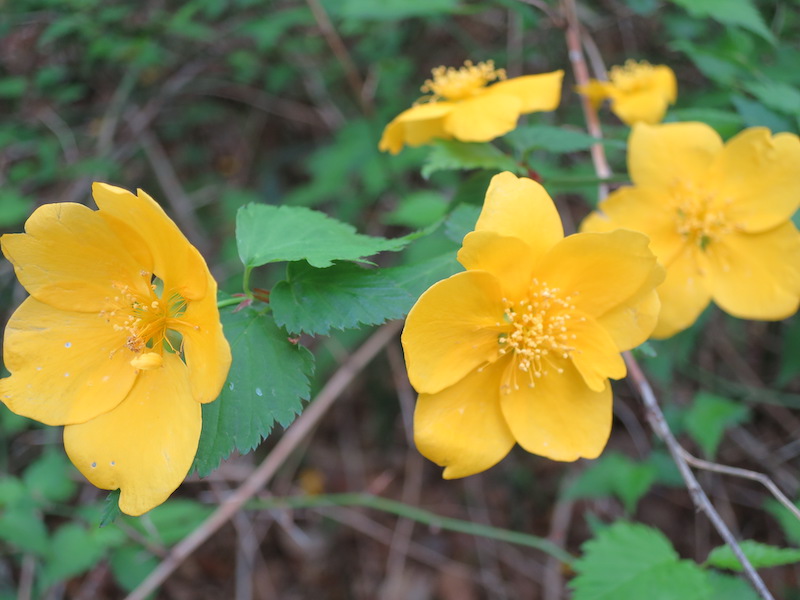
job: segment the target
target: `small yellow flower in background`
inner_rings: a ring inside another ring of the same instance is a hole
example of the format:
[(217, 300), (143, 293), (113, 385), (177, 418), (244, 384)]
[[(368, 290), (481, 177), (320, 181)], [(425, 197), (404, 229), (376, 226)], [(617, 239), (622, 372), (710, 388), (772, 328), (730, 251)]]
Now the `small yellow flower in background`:
[(636, 125), (629, 139), (628, 167), (633, 186), (621, 188), (610, 195), (583, 223), (582, 231), (606, 231), (622, 227), (643, 232), (651, 238), (651, 247), (667, 271), (666, 281), (657, 289), (663, 306), (653, 337), (666, 338), (690, 326), (712, 300), (730, 315), (745, 319), (778, 320), (796, 313), (800, 296), (800, 234), (790, 220), (800, 203), (800, 139), (786, 132), (773, 136), (765, 128), (746, 129), (725, 144), (712, 128), (702, 123), (675, 123), (654, 126)]
[(467, 142), (486, 142), (512, 131), (516, 126), (520, 115), (538, 111), (553, 111), (560, 102), (563, 71), (506, 79), (504, 70), (494, 68), (493, 60), (476, 64), (466, 61), (464, 66), (458, 69), (439, 67), (432, 71), (433, 78), (426, 81), (420, 90), (431, 95), (422, 102), (403, 112), (388, 124), (379, 143), (379, 150), (398, 154), (404, 145), (417, 146), (429, 143), (434, 139), (454, 139)]
[(64, 425), (64, 445), (69, 458), (87, 479), (101, 489), (121, 489), (119, 504), (122, 512), (138, 516), (164, 501), (183, 481), (195, 457), (201, 429), (201, 405), (217, 398), (231, 363), (230, 349), (224, 337), (217, 307), (217, 286), (201, 256), (152, 198), (140, 190), (137, 197), (128, 191), (97, 182), (92, 188), (98, 211), (73, 203), (47, 204), (37, 209), (25, 224), (26, 233), (2, 235), (0, 245), (30, 296), (19, 306), (7, 325), (4, 341), (4, 362), (11, 375), (0, 381), (0, 398), (13, 412), (52, 425)]
[(656, 323), (660, 303), (654, 289), (665, 277), (643, 234), (631, 231), (564, 236), (561, 221), (553, 202), (541, 185), (507, 172), (493, 177), (476, 229), (466, 236), (457, 258), (467, 270), (435, 284), (423, 294), (408, 315), (402, 338), (410, 381), (419, 394), (414, 417), (414, 434), (418, 449), (424, 456), (445, 467), (444, 478), (464, 477), (484, 470), (499, 462), (517, 442), (529, 452), (562, 461), (598, 457), (608, 440), (612, 418), (612, 393), (608, 378), (624, 378), (627, 369), (619, 353), (645, 342)]
[(609, 73), (609, 81), (591, 80), (586, 86), (577, 86), (577, 91), (587, 96), (596, 110), (605, 99), (610, 100), (612, 112), (622, 121), (629, 125), (640, 122), (650, 124), (656, 124), (663, 120), (668, 105), (675, 103), (677, 96), (677, 81), (672, 69), (664, 65), (654, 66), (645, 61), (639, 62), (628, 60), (624, 66), (614, 66)]

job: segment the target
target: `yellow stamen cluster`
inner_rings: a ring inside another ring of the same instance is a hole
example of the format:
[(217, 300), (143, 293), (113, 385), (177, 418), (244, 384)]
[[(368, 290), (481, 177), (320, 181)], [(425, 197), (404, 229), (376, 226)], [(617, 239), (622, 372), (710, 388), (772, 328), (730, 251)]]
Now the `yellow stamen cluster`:
[(432, 70), (433, 79), (428, 79), (421, 88), (421, 92), (432, 94), (431, 102), (442, 98), (449, 100), (461, 100), (474, 95), (482, 89), (490, 82), (497, 80), (503, 80), (507, 77), (504, 69), (495, 69), (494, 62), (490, 60), (476, 64), (466, 60), (463, 67), (457, 68), (440, 66)]
[(639, 90), (651, 87), (651, 81), (654, 71), (653, 65), (645, 61), (639, 62), (630, 59), (622, 66), (616, 66), (612, 67), (609, 73), (609, 77), (614, 86), (623, 92), (630, 93)]
[(502, 385), (506, 393), (519, 389), (516, 378), (518, 370), (527, 376), (529, 387), (535, 387), (535, 380), (547, 375), (550, 367), (560, 374), (564, 370), (556, 365), (559, 361), (566, 359), (575, 348), (573, 344), (576, 336), (569, 331), (570, 320), (583, 318), (574, 316), (575, 307), (570, 295), (562, 295), (560, 288), (552, 288), (534, 278), (529, 288), (527, 297), (516, 302), (504, 298), (504, 319), (510, 327), (498, 337), (501, 355), (512, 354), (514, 363), (511, 372), (511, 381)]
[(731, 222), (725, 211), (731, 200), (720, 202), (713, 193), (679, 181), (675, 186), (673, 192), (676, 208), (676, 228), (679, 235), (691, 243), (695, 244), (704, 250), (716, 240), (737, 230), (737, 225)]
[(105, 298), (114, 309), (102, 311), (99, 315), (110, 323), (115, 331), (127, 332), (128, 336), (124, 345), (137, 355), (131, 361), (131, 365), (138, 370), (145, 370), (157, 368), (162, 365), (162, 355), (165, 348), (174, 353), (180, 353), (182, 348), (175, 348), (167, 335), (179, 324), (187, 325), (179, 319), (186, 310), (186, 300), (176, 292), (170, 293), (166, 301), (157, 295), (157, 286), (151, 282), (152, 274), (142, 271), (141, 276), (146, 280), (149, 293), (143, 294), (127, 285), (112, 283), (114, 295)]

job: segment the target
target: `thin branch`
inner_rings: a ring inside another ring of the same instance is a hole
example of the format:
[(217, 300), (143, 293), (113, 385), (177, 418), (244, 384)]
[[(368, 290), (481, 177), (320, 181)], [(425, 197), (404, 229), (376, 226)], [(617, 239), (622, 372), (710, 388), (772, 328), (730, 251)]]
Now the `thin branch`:
[(784, 494), (773, 480), (766, 474), (746, 469), (724, 465), (704, 460), (696, 457), (687, 451), (683, 447), (679, 447), (682, 456), (687, 463), (696, 468), (718, 473), (751, 480), (760, 483), (769, 490), (772, 495), (800, 521), (800, 509)]
[(745, 555), (734, 536), (712, 504), (695, 477), (684, 455), (684, 451), (670, 430), (652, 389), (633, 355), (629, 351), (623, 354), (629, 373), (629, 378), (633, 381), (645, 407), (647, 418), (656, 434), (665, 442), (680, 472), (696, 508), (705, 514), (724, 541), (730, 548), (743, 567), (743, 571), (763, 600), (775, 600), (761, 578)]
[(165, 559), (125, 600), (143, 600), (154, 591), (203, 543), (242, 508), (244, 504), (265, 486), (301, 442), (311, 433), (334, 402), (366, 365), (390, 342), (402, 324), (396, 321), (382, 326), (340, 367), (302, 414), (288, 430), (251, 476), (192, 533), (175, 546)]

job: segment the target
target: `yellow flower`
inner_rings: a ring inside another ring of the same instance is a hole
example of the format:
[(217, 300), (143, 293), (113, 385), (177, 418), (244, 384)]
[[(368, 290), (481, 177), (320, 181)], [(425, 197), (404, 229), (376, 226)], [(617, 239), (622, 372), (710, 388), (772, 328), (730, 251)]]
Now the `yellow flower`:
[[(506, 79), (504, 70), (494, 68), (493, 60), (476, 64), (466, 61), (464, 66), (458, 69), (441, 67), (432, 70), (433, 79), (427, 80), (420, 90), (430, 94), (427, 102), (422, 102), (403, 112), (388, 124), (379, 143), (379, 150), (398, 154), (404, 145), (417, 146), (426, 144), (435, 138), (452, 139), (468, 142), (486, 142), (512, 131), (516, 126), (520, 115), (538, 111), (550, 111), (555, 109), (560, 101), (563, 71)], [(502, 80), (490, 86), (486, 85), (495, 80)]]
[(562, 223), (551, 199), (539, 184), (507, 172), (493, 177), (476, 229), (466, 236), (457, 258), (467, 270), (435, 284), (423, 294), (408, 315), (402, 338), (410, 381), (419, 393), (414, 418), (415, 441), (421, 453), (445, 468), (444, 478), (464, 477), (484, 470), (500, 461), (516, 442), (530, 452), (561, 461), (598, 457), (608, 440), (612, 418), (612, 394), (608, 378), (624, 378), (627, 369), (619, 353), (645, 342), (655, 324), (660, 303), (654, 289), (664, 278), (645, 236), (631, 231), (563, 236)]
[(577, 91), (587, 96), (596, 109), (606, 99), (610, 100), (612, 112), (626, 124), (631, 125), (638, 122), (654, 124), (663, 120), (668, 105), (675, 102), (677, 95), (677, 82), (673, 71), (668, 66), (662, 65), (653, 66), (644, 61), (638, 63), (629, 59), (624, 66), (614, 66), (609, 73), (609, 81), (591, 80), (586, 86), (577, 86)]
[(800, 294), (800, 235), (790, 219), (800, 204), (800, 140), (793, 134), (783, 133), (773, 136), (764, 127), (744, 130), (725, 144), (711, 127), (701, 123), (677, 123), (652, 126), (635, 125), (629, 140), (628, 167), (633, 186), (620, 188), (599, 205), (602, 213), (592, 213), (581, 227), (585, 231), (606, 231), (620, 227), (640, 231), (651, 237), (651, 248), (668, 271), (666, 279), (658, 289), (663, 308), (653, 337), (666, 338), (690, 326), (712, 300), (725, 311), (739, 318), (769, 320), (784, 319), (797, 311)]
[(194, 459), (201, 430), (201, 404), (215, 400), (226, 378), (232, 357), (222, 331), (216, 301), (217, 286), (202, 257), (156, 203), (140, 189), (137, 197), (125, 190), (96, 182), (92, 189), (99, 211), (74, 203), (47, 204), (37, 209), (25, 224), (26, 233), (3, 235), (0, 244), (29, 295), (12, 316), (5, 331), (4, 360), (11, 377), (0, 380), (0, 398), (13, 412), (52, 425), (64, 425), (64, 446), (71, 461), (97, 488), (122, 490), (119, 501), (122, 512), (138, 516), (164, 501), (184, 479)]

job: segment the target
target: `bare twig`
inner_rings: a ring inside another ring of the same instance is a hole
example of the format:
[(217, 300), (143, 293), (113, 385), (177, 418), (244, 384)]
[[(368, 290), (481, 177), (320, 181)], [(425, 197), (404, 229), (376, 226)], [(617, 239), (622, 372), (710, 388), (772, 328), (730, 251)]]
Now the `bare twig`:
[(287, 431), (261, 464), (243, 484), (192, 533), (175, 546), (165, 560), (128, 596), (126, 600), (143, 600), (171, 575), (178, 566), (217, 530), (238, 512), (245, 503), (263, 488), (298, 445), (317, 425), (337, 398), (360, 372), (394, 336), (400, 327), (401, 322), (390, 322), (379, 329), (355, 352), (329, 380), (314, 400)]
[(632, 354), (626, 351), (623, 355), (629, 372), (629, 377), (633, 382), (644, 404), (648, 420), (656, 434), (665, 442), (680, 472), (696, 508), (705, 514), (724, 541), (730, 548), (742, 566), (745, 574), (763, 600), (774, 600), (763, 581), (745, 555), (734, 536), (712, 504), (695, 477), (684, 455), (684, 451), (670, 430), (651, 387)]
[[(577, 85), (586, 85), (589, 81), (589, 74), (586, 62), (584, 58), (581, 42), (581, 30), (577, 15), (575, 0), (562, 0), (561, 5), (567, 21), (566, 36), (569, 57)], [(581, 95), (581, 104), (589, 134), (598, 139), (602, 138), (602, 131), (597, 114), (586, 95)], [(606, 178), (611, 176), (612, 172), (607, 161), (603, 145), (599, 142), (591, 146), (591, 155), (596, 173), (599, 178)], [(598, 188), (600, 201), (609, 193), (607, 184), (600, 184)]]

